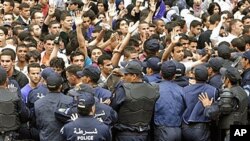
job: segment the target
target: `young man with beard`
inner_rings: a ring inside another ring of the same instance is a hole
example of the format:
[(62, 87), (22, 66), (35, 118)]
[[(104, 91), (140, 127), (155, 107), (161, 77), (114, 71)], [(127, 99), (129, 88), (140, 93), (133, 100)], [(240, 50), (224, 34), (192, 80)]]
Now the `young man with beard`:
[(37, 63), (31, 63), (33, 64), (29, 64), (27, 68), (28, 71), (29, 83), (27, 84), (21, 89), (22, 97), (25, 102), (26, 104), (27, 102), (27, 97), (30, 91), (38, 86), (41, 79), (40, 72), (41, 74), (41, 68), (39, 64)]
[(29, 30), (33, 38), (38, 42), (40, 42), (40, 38), (42, 31), (41, 27), (37, 24), (32, 24), (29, 26)]

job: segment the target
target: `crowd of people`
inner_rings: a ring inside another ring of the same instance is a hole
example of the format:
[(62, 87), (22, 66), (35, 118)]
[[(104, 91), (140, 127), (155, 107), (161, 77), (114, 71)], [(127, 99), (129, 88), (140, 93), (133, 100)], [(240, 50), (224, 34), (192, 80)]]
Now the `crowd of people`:
[(249, 95), (250, 88), (250, 0), (1, 0), (0, 9), (0, 121), (0, 140), (68, 141), (84, 140), (93, 141), (213, 141), (230, 141), (230, 125), (250, 125), (249, 111), (250, 101)]

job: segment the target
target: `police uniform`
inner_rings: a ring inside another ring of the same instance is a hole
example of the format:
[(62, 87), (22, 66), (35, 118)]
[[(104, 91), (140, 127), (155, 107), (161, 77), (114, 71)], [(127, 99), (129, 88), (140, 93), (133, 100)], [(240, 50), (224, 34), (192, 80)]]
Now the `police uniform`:
[(182, 88), (183, 90), (183, 88), (172, 82), (168, 81), (163, 81), (159, 83), (160, 97), (157, 101), (155, 107), (154, 121), (155, 127), (154, 132), (155, 134), (154, 139), (157, 140), (165, 140), (163, 139), (170, 140), (181, 140), (181, 127), (182, 117), (181, 119), (184, 109), (183, 96), (184, 94)]
[(110, 99), (112, 95), (110, 91), (101, 87), (98, 86), (93, 88), (95, 97), (97, 97), (99, 99), (103, 99), (103, 101), (107, 99)]
[(204, 115), (204, 108), (202, 104), (198, 99), (198, 96), (202, 93), (207, 93), (208, 97), (210, 98), (217, 99), (217, 89), (214, 87), (210, 85), (205, 83), (208, 77), (208, 72), (206, 67), (201, 65), (194, 68), (195, 78), (197, 82), (198, 83), (188, 86), (184, 87), (184, 91), (185, 95), (184, 97), (185, 103), (186, 108), (183, 115), (183, 122), (182, 129), (184, 139), (188, 141), (206, 141), (210, 139), (210, 128), (209, 123), (212, 121)]
[(27, 106), (31, 109), (35, 108), (34, 107), (34, 103), (38, 100), (46, 96), (46, 95), (49, 91), (46, 85), (42, 84), (40, 85), (29, 92), (28, 96), (27, 97)]
[(219, 74), (216, 74), (209, 78), (211, 79), (208, 80), (208, 84), (209, 84), (214, 87), (218, 89), (219, 90), (220, 90), (223, 83), (222, 84), (222, 79), (220, 78), (222, 78), (221, 74), (217, 73)]
[[(77, 103), (77, 109), (79, 117), (75, 120), (65, 125), (64, 126), (60, 131), (63, 136), (65, 140), (70, 141), (82, 140), (97, 141), (111, 141), (112, 139), (111, 133), (110, 131), (110, 127), (99, 121), (93, 116), (94, 112), (93, 108), (95, 105), (95, 100), (94, 96), (90, 93), (84, 93), (79, 96), (79, 99)], [(85, 111), (85, 113), (82, 112)]]
[[(162, 80), (159, 84), (159, 89), (160, 97), (156, 102), (155, 106), (154, 121), (154, 140), (158, 141), (159, 140), (180, 141), (181, 141), (181, 128), (182, 116), (184, 109), (183, 97), (184, 93), (183, 92), (183, 88), (171, 81), (166, 79), (167, 80)], [(167, 73), (172, 78), (176, 73), (176, 66), (174, 62), (172, 61), (165, 61), (167, 62), (163, 62), (161, 69), (162, 73)]]
[[(1, 86), (0, 89), (0, 122), (0, 140), (9, 140), (16, 139), (16, 132), (19, 128), (22, 121), (25, 122), (29, 117), (29, 112), (25, 106), (26, 105), (23, 105), (21, 100), (17, 92), (17, 88), (8, 88), (4, 86)], [(4, 85), (5, 82), (6, 84), (7, 78), (7, 73), (0, 65), (0, 83)]]
[[(115, 91), (115, 95), (112, 99), (111, 105), (118, 113), (118, 120), (114, 127), (115, 132), (115, 140), (119, 141), (146, 140), (148, 139), (148, 133), (150, 129), (150, 123), (153, 116), (154, 107), (155, 103), (159, 96), (158, 88), (148, 83), (142, 82), (135, 82), (133, 83), (119, 83), (119, 85)], [(123, 71), (125, 73), (140, 74), (142, 69), (141, 65), (135, 61), (130, 61), (126, 66)]]
[(76, 141), (80, 140), (95, 141), (112, 141), (111, 134), (109, 127), (103, 123), (99, 121), (92, 116), (87, 116), (85, 117), (80, 117), (74, 121), (71, 122), (65, 125), (60, 131), (64, 138), (68, 141)]
[[(113, 126), (113, 125), (117, 120), (117, 113), (109, 106), (105, 104), (99, 102), (99, 101), (95, 96), (96, 101), (95, 105), (96, 109), (94, 117), (98, 119), (100, 121), (104, 123), (109, 126)], [(74, 103), (76, 103), (81, 95), (88, 93), (90, 93), (94, 95), (93, 92), (95, 91), (90, 85), (86, 84), (82, 84), (77, 87), (69, 91), (68, 94), (73, 97), (74, 97)], [(70, 117), (73, 113), (77, 113), (77, 110), (75, 104), (73, 104), (74, 106), (68, 109), (64, 109), (68, 111), (57, 111), (56, 115), (60, 121), (67, 122)]]
[[(232, 87), (224, 89), (222, 93), (220, 95), (220, 100), (219, 100), (215, 102), (210, 106), (205, 108), (205, 113), (207, 117), (214, 118), (219, 116), (217, 115), (220, 115), (219, 122), (219, 127), (221, 131), (225, 131), (226, 137), (225, 135), (225, 140), (228, 141), (229, 139), (230, 131), (229, 133), (230, 125), (246, 125), (247, 123), (247, 108), (248, 102), (247, 95), (243, 88), (241, 87), (237, 84), (233, 84)], [(240, 74), (236, 68), (229, 67), (224, 73), (224, 76), (233, 82), (238, 82), (241, 78)]]
[[(63, 125), (63, 123), (57, 121), (54, 113), (57, 109), (61, 107), (64, 108), (70, 107), (73, 101), (72, 97), (67, 96), (62, 93), (58, 92), (49, 92), (45, 97), (36, 101), (34, 107), (35, 108), (36, 124), (38, 128), (40, 131), (40, 140), (43, 141), (53, 140), (54, 141), (58, 141), (62, 140), (62, 136), (59, 134), (60, 130)], [(57, 87), (61, 86), (62, 82), (62, 78), (57, 74), (52, 74), (46, 79), (48, 88), (49, 87)]]

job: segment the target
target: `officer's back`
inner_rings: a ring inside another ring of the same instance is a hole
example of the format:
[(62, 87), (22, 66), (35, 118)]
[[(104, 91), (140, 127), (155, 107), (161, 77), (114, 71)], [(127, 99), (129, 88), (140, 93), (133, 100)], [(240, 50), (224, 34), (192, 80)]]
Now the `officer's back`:
[(72, 98), (61, 93), (60, 92), (62, 82), (62, 78), (57, 74), (53, 73), (47, 79), (47, 86), (50, 92), (43, 98), (35, 102), (35, 109), (36, 123), (40, 132), (40, 140), (43, 141), (47, 141), (49, 140), (54, 141), (58, 141), (62, 140), (62, 136), (59, 133), (60, 129), (63, 125), (63, 124), (56, 120), (54, 113), (59, 107), (69, 107), (69, 105), (73, 102)]
[(20, 111), (19, 111), (21, 103), (21, 100), (19, 96), (18, 98), (17, 91), (16, 87), (7, 89), (7, 73), (0, 65), (0, 122), (0, 132), (1, 130), (0, 136), (0, 140), (9, 139), (13, 140), (12, 136), (14, 136), (13, 133), (19, 128), (20, 124), (21, 121), (19, 117), (20, 115)]
[(65, 140), (70, 141), (83, 140), (102, 141), (111, 141), (111, 134), (110, 129), (108, 126), (94, 118), (95, 110), (95, 99), (93, 95), (89, 93), (82, 93), (79, 97), (79, 99), (77, 103), (77, 109), (79, 116), (80, 117), (74, 120), (75, 121), (70, 122), (64, 126), (61, 130), (61, 134), (62, 134)]
[(142, 82), (142, 67), (139, 62), (135, 61), (130, 61), (125, 67), (122, 71), (123, 71), (124, 75), (124, 83), (119, 83), (120, 87), (116, 88), (115, 95), (112, 99), (111, 105), (118, 113), (118, 123), (114, 127), (116, 131), (116, 135), (115, 140), (120, 141), (127, 140), (125, 141), (134, 140), (147, 140), (148, 138), (149, 125), (151, 121), (153, 114), (154, 106), (156, 101), (159, 96), (158, 90), (153, 86), (148, 83)]

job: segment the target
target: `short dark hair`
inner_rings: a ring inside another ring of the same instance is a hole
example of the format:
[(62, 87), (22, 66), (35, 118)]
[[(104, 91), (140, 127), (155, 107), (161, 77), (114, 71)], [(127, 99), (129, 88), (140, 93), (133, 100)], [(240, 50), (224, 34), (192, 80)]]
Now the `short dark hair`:
[(50, 67), (62, 68), (63, 70), (65, 67), (65, 63), (63, 59), (58, 57), (55, 57), (51, 59), (49, 63), (50, 65)]
[(34, 10), (31, 14), (31, 19), (35, 19), (35, 14), (38, 13), (42, 13), (42, 11), (38, 10)]
[(54, 41), (55, 37), (54, 35), (49, 34), (45, 36), (44, 39), (44, 43), (45, 43), (49, 40)]
[(59, 24), (60, 26), (60, 23), (56, 20), (54, 20), (50, 22), (49, 23), (48, 27), (51, 28), (53, 24)]
[(247, 19), (250, 19), (250, 16), (248, 15), (247, 15), (242, 18), (242, 22), (243, 22)]
[(20, 44), (16, 47), (16, 51), (20, 48), (26, 48), (28, 47), (24, 44)]
[(41, 54), (36, 50), (31, 50), (33, 51), (28, 51), (26, 55), (25, 54), (25, 58), (26, 62), (30, 62), (28, 61), (33, 57), (36, 61), (40, 61), (41, 59)]
[(30, 63), (32, 64), (28, 64), (27, 69), (28, 73), (30, 73), (30, 68), (40, 68), (41, 70), (41, 67), (39, 63)]
[(73, 74), (73, 75), (78, 77), (77, 73), (78, 71), (82, 71), (82, 68), (80, 66), (72, 64), (73, 65), (71, 65), (66, 68), (66, 72), (67, 72), (71, 74)]
[(198, 26), (202, 26), (202, 23), (201, 22), (197, 20), (193, 20), (190, 24), (190, 29), (191, 27), (194, 28)]
[(11, 7), (13, 7), (14, 9), (15, 4), (14, 0), (4, 0), (4, 2), (9, 2)]
[(84, 60), (85, 59), (85, 55), (80, 51), (76, 50), (76, 51), (71, 52), (70, 57), (70, 61), (73, 62), (73, 58), (76, 56), (80, 56), (80, 55), (84, 56)]
[(123, 53), (125, 58), (126, 57), (130, 57), (128, 56), (132, 53), (137, 53), (136, 49), (135, 48), (131, 46), (127, 46), (124, 50)]
[(0, 30), (2, 30), (6, 36), (7, 34), (8, 36), (8, 29), (6, 27), (2, 26), (0, 26)]
[(221, 19), (220, 20), (220, 15), (216, 13), (212, 15), (211, 15), (209, 20), (210, 24), (215, 24), (215, 23), (220, 21)]
[(173, 52), (174, 52), (176, 47), (183, 47), (181, 43), (179, 42), (177, 43), (176, 43), (172, 51)]
[(9, 48), (4, 48), (3, 50), (2, 48), (2, 53), (0, 53), (0, 57), (6, 55), (6, 56), (10, 56), (12, 61), (15, 61), (16, 57), (16, 54), (14, 50)]
[(123, 20), (124, 21), (128, 24), (128, 20), (124, 18), (121, 18), (117, 20), (114, 25), (114, 30), (118, 30), (120, 28), (120, 24)]
[(96, 15), (94, 11), (90, 9), (91, 10), (86, 11), (83, 15), (83, 17), (89, 17), (92, 22), (96, 17)]
[(22, 10), (25, 8), (30, 8), (30, 6), (26, 3), (21, 3), (19, 7), (21, 11)]
[(105, 59), (106, 60), (111, 60), (111, 56), (110, 56), (106, 54), (102, 54), (102, 55), (98, 57), (97, 65), (98, 64), (99, 65), (103, 65)]
[(241, 22), (241, 20), (237, 19), (232, 19), (229, 26), (229, 32), (233, 31), (232, 30), (232, 26), (236, 24), (237, 22)]
[(236, 38), (231, 41), (232, 46), (237, 48), (237, 49), (241, 51), (245, 51), (245, 46), (246, 44), (244, 39), (242, 38)]
[(66, 11), (62, 12), (62, 13), (60, 17), (60, 21), (64, 21), (66, 18), (67, 17), (72, 17), (70, 13)]

